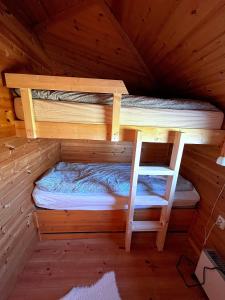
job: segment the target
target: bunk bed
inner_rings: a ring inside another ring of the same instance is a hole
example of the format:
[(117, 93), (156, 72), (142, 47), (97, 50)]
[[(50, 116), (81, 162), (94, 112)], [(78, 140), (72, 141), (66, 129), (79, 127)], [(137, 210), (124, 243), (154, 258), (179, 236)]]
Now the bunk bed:
[[(124, 218), (126, 218), (126, 251), (130, 250), (132, 231), (157, 231), (157, 246), (159, 250), (163, 249), (175, 195), (183, 149), (185, 144), (209, 144), (221, 146), (224, 142), (225, 134), (221, 128), (223, 121), (223, 113), (209, 104), (191, 101), (191, 105), (186, 101), (171, 100), (169, 107), (141, 107), (134, 102), (144, 102), (140, 99), (132, 98), (132, 105), (128, 96), (123, 99), (122, 95), (129, 95), (123, 81), (114, 80), (92, 79), (35, 75), (19, 74), (5, 74), (7, 87), (20, 90), (15, 100), (17, 116), (22, 120), (16, 121), (16, 135), (21, 137), (36, 138), (83, 139), (121, 141), (132, 141), (134, 146), (132, 162), (129, 195), (126, 195), (125, 209), (116, 210), (115, 215), (108, 214), (107, 210), (88, 213), (86, 209), (81, 211), (73, 210), (56, 210), (38, 209), (35, 214), (39, 233), (47, 234), (51, 232), (56, 233), (52, 229), (57, 224), (56, 220), (61, 219), (59, 233), (68, 233), (67, 226), (71, 221), (78, 222), (71, 227), (78, 232), (85, 232), (85, 226), (81, 221), (85, 219), (86, 225), (88, 216), (94, 216), (93, 222), (98, 223), (105, 222), (107, 217), (113, 218), (111, 224), (118, 221), (118, 226), (114, 226), (119, 232), (124, 226)], [(165, 195), (148, 195), (148, 208), (156, 206), (160, 208), (155, 215), (148, 212), (143, 213), (143, 209), (135, 211), (137, 204), (138, 176), (166, 176)], [(159, 143), (172, 143), (171, 159), (169, 166), (141, 166), (140, 161), (142, 142)], [(73, 93), (72, 97), (84, 99), (83, 103), (55, 99), (51, 100), (52, 90), (54, 94), (60, 91)], [(107, 100), (109, 105), (96, 101), (96, 94), (102, 95), (103, 102)], [(89, 97), (87, 93), (91, 93), (91, 104), (84, 100)], [(146, 221), (146, 217), (153, 217), (153, 221)], [(180, 102), (183, 109), (178, 109)], [(154, 217), (160, 217), (157, 222)], [(46, 97), (41, 94), (51, 95)]]

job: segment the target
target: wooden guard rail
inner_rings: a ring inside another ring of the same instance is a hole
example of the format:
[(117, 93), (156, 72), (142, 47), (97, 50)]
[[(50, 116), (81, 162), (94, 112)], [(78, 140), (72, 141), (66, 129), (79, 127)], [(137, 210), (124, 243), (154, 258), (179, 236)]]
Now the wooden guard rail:
[(120, 114), (121, 100), (122, 94), (129, 94), (123, 81), (117, 80), (94, 79), (86, 78), (65, 77), (53, 76), (34, 75), (24, 74), (11, 74), (7, 73), (5, 76), (7, 87), (12, 88), (19, 88), (21, 92), (22, 105), (23, 107), (26, 136), (29, 138), (37, 138), (37, 128), (35, 118), (31, 89), (35, 89), (56, 90), (80, 92), (95, 93), (106, 93), (113, 94), (112, 126), (111, 127), (111, 141), (119, 141), (120, 123)]

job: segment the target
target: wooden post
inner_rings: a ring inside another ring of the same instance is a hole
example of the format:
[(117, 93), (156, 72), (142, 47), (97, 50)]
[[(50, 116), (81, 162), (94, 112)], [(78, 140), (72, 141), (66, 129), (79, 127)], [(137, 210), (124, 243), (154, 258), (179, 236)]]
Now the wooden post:
[(21, 88), (20, 90), (21, 94), (22, 104), (23, 106), (24, 118), (26, 133), (27, 138), (35, 138), (37, 137), (36, 132), (36, 127), (34, 113), (32, 97), (31, 89), (27, 88)]
[(217, 159), (216, 163), (222, 166), (225, 166), (225, 142), (224, 142), (221, 149), (221, 154)]
[(184, 146), (184, 133), (180, 132), (176, 132), (175, 137), (172, 153), (170, 163), (170, 169), (174, 170), (174, 174), (172, 176), (168, 176), (167, 181), (165, 196), (165, 198), (168, 202), (168, 205), (162, 208), (161, 214), (160, 221), (163, 225), (163, 226), (162, 230), (157, 233), (157, 237), (156, 242), (158, 250), (162, 252), (164, 245), (169, 222), (171, 210), (173, 205), (174, 196), (176, 188), (177, 181), (182, 157)]
[(111, 137), (111, 141), (119, 141), (120, 125), (120, 116), (121, 100), (122, 94), (118, 93), (114, 93), (113, 96), (113, 101), (112, 118), (112, 122)]
[(136, 131), (136, 138), (133, 147), (135, 147), (133, 151), (132, 164), (131, 171), (130, 188), (129, 199), (127, 215), (126, 233), (125, 242), (125, 248), (128, 253), (130, 250), (131, 241), (132, 233), (132, 228), (134, 212), (134, 204), (136, 196), (137, 187), (138, 179), (138, 172), (140, 161), (141, 156), (142, 142), (141, 131)]

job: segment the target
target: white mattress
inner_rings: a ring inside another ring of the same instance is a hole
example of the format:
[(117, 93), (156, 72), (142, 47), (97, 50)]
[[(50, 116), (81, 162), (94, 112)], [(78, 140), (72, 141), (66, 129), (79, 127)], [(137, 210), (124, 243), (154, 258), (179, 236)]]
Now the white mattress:
[[(113, 195), (109, 193), (101, 193), (93, 195), (91, 194), (84, 194), (70, 193), (66, 194), (53, 192), (49, 192), (41, 190), (36, 186), (33, 192), (33, 198), (35, 202), (36, 206), (43, 208), (49, 209), (60, 210), (114, 210), (127, 209), (128, 205), (127, 206), (128, 197), (120, 197)], [(199, 200), (200, 200), (199, 195), (194, 188), (190, 191), (176, 191), (174, 200), (173, 207), (188, 207), (186, 208), (194, 207)], [(135, 208), (146, 208), (150, 207), (145, 203), (149, 196), (145, 195), (137, 197), (135, 204)]]
[[(60, 162), (46, 173), (41, 179), (36, 182), (36, 186), (33, 192), (33, 198), (37, 206), (43, 208), (59, 210), (110, 210), (127, 209), (129, 190), (130, 168), (129, 164), (112, 164), (100, 163), (96, 164), (66, 163)], [(156, 195), (161, 196), (165, 193), (166, 177), (162, 176), (139, 176), (138, 189), (137, 188), (136, 208), (146, 208), (150, 206), (146, 205), (149, 195)], [(179, 175), (178, 183), (175, 194), (174, 207), (194, 207), (199, 200), (199, 195), (191, 183)]]

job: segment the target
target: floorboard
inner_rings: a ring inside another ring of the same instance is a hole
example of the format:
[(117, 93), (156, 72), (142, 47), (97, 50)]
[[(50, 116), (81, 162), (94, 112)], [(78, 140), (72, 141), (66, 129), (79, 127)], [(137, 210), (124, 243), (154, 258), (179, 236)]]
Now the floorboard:
[(100, 278), (104, 273), (113, 270), (116, 274), (116, 278), (120, 294), (122, 299), (136, 300), (169, 300), (180, 299), (184, 300), (207, 299), (200, 287), (191, 288), (186, 288), (176, 269), (175, 265), (178, 259), (181, 254), (186, 254), (190, 257), (194, 256), (188, 244), (186, 234), (169, 234), (167, 245), (165, 251), (160, 253), (156, 250), (154, 243), (154, 235), (142, 234), (135, 235), (132, 245), (132, 252), (126, 253), (124, 249), (124, 234), (114, 234), (116, 235), (89, 239), (63, 240), (52, 241), (52, 240), (39, 242), (36, 248), (19, 277), (16, 286), (11, 295), (10, 300), (52, 300), (58, 299), (64, 295), (74, 286), (90, 285)]

